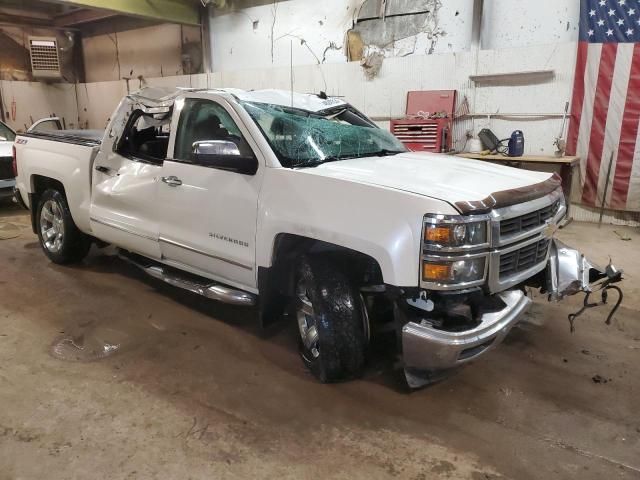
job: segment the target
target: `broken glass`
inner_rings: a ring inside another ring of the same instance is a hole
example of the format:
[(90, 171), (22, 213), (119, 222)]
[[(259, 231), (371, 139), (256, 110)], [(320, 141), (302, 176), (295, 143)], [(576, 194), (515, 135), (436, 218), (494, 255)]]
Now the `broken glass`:
[(352, 108), (342, 106), (329, 112), (319, 113), (277, 105), (252, 102), (242, 102), (244, 107), (262, 131), (284, 167), (294, 168), (301, 167), (312, 167), (323, 163), (361, 157), (389, 155), (405, 152), (407, 148), (390, 133), (379, 128), (368, 119)]

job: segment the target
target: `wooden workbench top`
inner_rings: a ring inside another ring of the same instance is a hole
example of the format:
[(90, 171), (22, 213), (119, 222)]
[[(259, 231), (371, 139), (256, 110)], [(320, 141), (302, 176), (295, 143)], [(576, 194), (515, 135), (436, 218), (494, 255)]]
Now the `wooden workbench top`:
[(462, 153), (457, 155), (466, 158), (491, 161), (508, 162), (521, 162), (546, 164), (575, 165), (580, 162), (580, 157), (576, 156), (567, 156), (561, 157), (533, 155), (524, 155), (520, 157), (512, 157), (494, 154), (489, 154), (485, 155), (476, 153)]

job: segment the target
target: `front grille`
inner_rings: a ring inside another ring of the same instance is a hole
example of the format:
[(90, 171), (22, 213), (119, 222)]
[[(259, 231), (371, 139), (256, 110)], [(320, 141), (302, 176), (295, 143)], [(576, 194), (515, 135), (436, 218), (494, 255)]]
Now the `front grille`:
[(545, 224), (546, 221), (554, 217), (558, 211), (560, 204), (559, 200), (556, 202), (536, 211), (525, 214), (521, 216), (500, 221), (500, 238), (511, 236), (534, 229)]
[(546, 259), (550, 241), (549, 239), (544, 239), (514, 251), (501, 255), (500, 258), (499, 275), (501, 279), (526, 270), (538, 264)]
[(14, 177), (12, 166), (12, 157), (0, 157), (0, 180), (13, 179)]

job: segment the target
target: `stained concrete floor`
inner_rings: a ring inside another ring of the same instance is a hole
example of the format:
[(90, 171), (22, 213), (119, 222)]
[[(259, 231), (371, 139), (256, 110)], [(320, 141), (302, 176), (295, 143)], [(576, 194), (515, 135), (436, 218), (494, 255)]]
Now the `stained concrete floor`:
[[(361, 380), (335, 385), (320, 385), (303, 369), (288, 331), (265, 335), (257, 328), (254, 311), (231, 307), (186, 295), (148, 279), (114, 257), (94, 251), (83, 266), (59, 267), (47, 262), (29, 228), (27, 216), (15, 207), (0, 210), (0, 238), (13, 228), (18, 237), (0, 241), (0, 479), (245, 478), (344, 478), (459, 479), (640, 478), (640, 377), (637, 364), (640, 357), (639, 293), (635, 282), (640, 274), (640, 236), (636, 230), (573, 223), (559, 235), (602, 262), (610, 255), (627, 271), (626, 300), (612, 326), (603, 325), (605, 310), (587, 312), (570, 334), (566, 317), (581, 302), (577, 298), (558, 306), (538, 297), (531, 312), (500, 347), (439, 384), (409, 394), (402, 390), (387, 365), (374, 362)], [(71, 337), (93, 354), (97, 345), (121, 346), (101, 360), (73, 354)], [(623, 242), (615, 231), (632, 238)], [(607, 383), (593, 383), (597, 374)]]

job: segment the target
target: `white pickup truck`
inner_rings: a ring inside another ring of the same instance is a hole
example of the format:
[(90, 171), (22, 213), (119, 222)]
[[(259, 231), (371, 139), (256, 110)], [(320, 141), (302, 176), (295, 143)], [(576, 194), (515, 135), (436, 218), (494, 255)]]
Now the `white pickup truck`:
[(621, 275), (610, 266), (606, 272), (593, 267), (577, 252), (552, 238), (567, 209), (558, 178), (552, 174), (520, 170), (446, 155), (407, 152), (400, 142), (342, 99), (272, 90), (244, 91), (234, 89), (176, 90), (145, 89), (122, 99), (104, 132), (47, 130), (19, 135), (16, 142), (17, 185), (45, 254), (54, 262), (62, 264), (83, 260), (92, 243), (116, 245), (122, 256), (158, 279), (213, 299), (239, 305), (258, 305), (263, 325), (285, 317), (298, 324), (302, 360), (321, 382), (352, 378), (362, 370), (371, 335), (380, 330), (395, 331), (408, 384), (416, 387), (430, 380), (432, 373), (466, 363), (497, 346), (530, 305), (524, 285), (542, 288), (555, 298), (589, 289), (594, 280), (616, 281)]
[(13, 171), (12, 160), (12, 148), (15, 137), (15, 132), (7, 125), (0, 121), (0, 206), (3, 200), (14, 197), (15, 180), (14, 179), (15, 175)]

